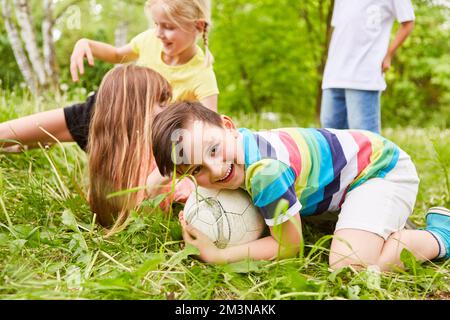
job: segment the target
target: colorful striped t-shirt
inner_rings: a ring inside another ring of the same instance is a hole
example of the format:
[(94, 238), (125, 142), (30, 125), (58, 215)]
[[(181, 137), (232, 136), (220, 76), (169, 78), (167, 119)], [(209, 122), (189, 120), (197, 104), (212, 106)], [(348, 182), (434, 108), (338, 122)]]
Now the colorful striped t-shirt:
[[(245, 157), (245, 188), (250, 194), (254, 203), (264, 215), (267, 225), (271, 226), (283, 223), (298, 212), (303, 216), (315, 215), (328, 211), (335, 211), (339, 210), (348, 192), (371, 178), (384, 177), (397, 163), (400, 150), (394, 143), (372, 132), (360, 130), (311, 129), (297, 128), (287, 128), (256, 132), (243, 128), (238, 130), (242, 134)], [(277, 206), (282, 198), (289, 206), (275, 217)]]

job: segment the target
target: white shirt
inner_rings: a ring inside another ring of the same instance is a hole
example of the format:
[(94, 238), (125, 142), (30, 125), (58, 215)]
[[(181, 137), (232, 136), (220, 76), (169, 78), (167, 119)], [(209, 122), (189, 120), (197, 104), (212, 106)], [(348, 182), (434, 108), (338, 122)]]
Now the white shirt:
[(334, 28), (330, 44), (329, 51), (322, 84), (322, 89), (331, 88), (341, 88), (365, 90), (375, 90), (380, 91), (386, 89), (386, 84), (382, 70), (382, 62), (388, 50), (391, 30), (395, 19), (399, 22), (411, 21), (415, 19), (414, 11), (410, 0), (335, 0), (333, 14), (331, 23)]

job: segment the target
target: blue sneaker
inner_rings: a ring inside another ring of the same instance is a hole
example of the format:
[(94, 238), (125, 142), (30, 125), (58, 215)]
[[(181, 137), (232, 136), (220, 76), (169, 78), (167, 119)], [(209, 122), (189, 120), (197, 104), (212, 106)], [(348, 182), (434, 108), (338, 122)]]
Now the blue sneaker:
[(439, 254), (437, 258), (443, 258), (447, 259), (450, 258), (450, 212), (447, 208), (441, 207), (433, 207), (428, 210), (426, 217), (426, 226), (425, 230), (429, 231), (436, 239), (439, 244)]

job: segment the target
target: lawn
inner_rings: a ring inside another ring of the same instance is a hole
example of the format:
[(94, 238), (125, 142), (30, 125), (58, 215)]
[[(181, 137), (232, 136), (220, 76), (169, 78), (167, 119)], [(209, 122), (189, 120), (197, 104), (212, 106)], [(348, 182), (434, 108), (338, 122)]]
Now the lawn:
[[(269, 262), (255, 262), (249, 261), (223, 266), (206, 265), (189, 256), (196, 251), (191, 246), (180, 250), (181, 234), (176, 215), (181, 206), (175, 203), (172, 216), (164, 214), (157, 209), (154, 201), (146, 201), (139, 210), (133, 212), (127, 229), (106, 239), (102, 229), (95, 224), (86, 201), (86, 155), (74, 144), (65, 144), (46, 149), (31, 150), (23, 154), (0, 154), (0, 299), (318, 299), (450, 299), (450, 262), (430, 262), (419, 264), (404, 251), (405, 271), (381, 274), (371, 271), (357, 272), (349, 267), (332, 273), (326, 264), (331, 237), (308, 224), (304, 224), (305, 246), (303, 254), (293, 259)], [(420, 226), (424, 226), (424, 214), (428, 207), (436, 205), (450, 206), (450, 130), (441, 128), (387, 128), (382, 132), (410, 154), (416, 164), (421, 180), (420, 190), (412, 220)], [(0, 122), (39, 109), (37, 102), (25, 102), (13, 95), (4, 95), (0, 105)], [(275, 121), (270, 117), (246, 117), (236, 116), (237, 123), (252, 128), (265, 128), (296, 125), (296, 121), (284, 117)]]

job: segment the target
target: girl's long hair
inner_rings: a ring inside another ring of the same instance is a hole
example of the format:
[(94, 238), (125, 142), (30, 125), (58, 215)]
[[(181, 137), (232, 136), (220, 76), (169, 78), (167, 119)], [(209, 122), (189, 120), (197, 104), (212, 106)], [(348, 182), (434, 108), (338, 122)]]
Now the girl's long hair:
[(91, 209), (96, 216), (97, 222), (110, 229), (110, 234), (123, 226), (129, 215), (129, 211), (135, 207), (145, 196), (145, 191), (141, 190), (137, 192), (122, 192), (120, 196), (108, 197), (112, 193), (145, 185), (146, 179), (151, 172), (153, 159), (152, 154), (151, 130), (154, 114), (155, 104), (163, 105), (169, 102), (171, 98), (171, 88), (168, 82), (158, 73), (148, 68), (131, 65), (121, 65), (109, 71), (103, 79), (97, 94), (95, 106), (90, 126), (88, 142), (88, 162), (90, 182), (88, 199)]

